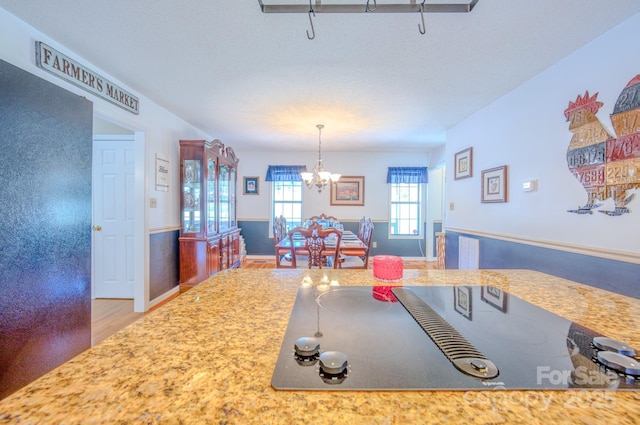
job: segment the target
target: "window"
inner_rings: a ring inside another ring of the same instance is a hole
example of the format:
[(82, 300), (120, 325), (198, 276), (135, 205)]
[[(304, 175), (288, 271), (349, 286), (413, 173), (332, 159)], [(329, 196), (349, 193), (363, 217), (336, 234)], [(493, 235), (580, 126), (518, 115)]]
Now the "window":
[(390, 167), (388, 173), (387, 180), (390, 190), (390, 212), (389, 237), (408, 238), (422, 238), (422, 220), (421, 213), (423, 209), (422, 194), (423, 183), (427, 182), (427, 167)]
[[(275, 218), (281, 215), (285, 217), (288, 229), (302, 225), (302, 180), (299, 173), (306, 171), (306, 166), (274, 165), (269, 165), (265, 181), (272, 181), (272, 199), (271, 224)], [(271, 237), (273, 230), (272, 225), (269, 231)]]
[(281, 215), (285, 217), (288, 229), (302, 225), (302, 183), (299, 181), (274, 181), (272, 184), (273, 189), (272, 196), (272, 219)]
[(390, 205), (391, 205), (389, 230), (390, 236), (411, 237), (419, 237), (421, 234), (421, 191), (420, 184), (412, 183), (395, 183), (390, 185)]

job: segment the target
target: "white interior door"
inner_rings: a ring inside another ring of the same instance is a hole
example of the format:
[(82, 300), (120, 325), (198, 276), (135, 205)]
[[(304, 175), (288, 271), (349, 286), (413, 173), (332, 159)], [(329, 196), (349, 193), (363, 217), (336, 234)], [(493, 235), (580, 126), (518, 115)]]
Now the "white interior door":
[(93, 199), (92, 278), (93, 298), (134, 298), (135, 270), (135, 242), (135, 207), (134, 203), (135, 183), (135, 164), (136, 154), (134, 136), (95, 136), (93, 144), (93, 183), (92, 187)]

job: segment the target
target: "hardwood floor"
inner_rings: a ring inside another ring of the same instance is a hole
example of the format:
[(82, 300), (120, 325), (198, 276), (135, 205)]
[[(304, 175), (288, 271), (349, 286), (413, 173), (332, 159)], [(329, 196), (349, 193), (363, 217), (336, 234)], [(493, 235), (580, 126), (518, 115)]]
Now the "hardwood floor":
[[(145, 315), (145, 313), (135, 313), (133, 310), (133, 300), (129, 299), (94, 299), (92, 302), (92, 346), (97, 344)], [(261, 258), (247, 259), (244, 268), (275, 268), (275, 259)], [(404, 260), (404, 269), (432, 269), (436, 268), (436, 262), (429, 262), (419, 259), (414, 260)], [(160, 305), (156, 305), (153, 309), (160, 307)], [(372, 267), (371, 260), (368, 267)], [(171, 298), (164, 302), (170, 301)]]
[(133, 305), (134, 303), (132, 299), (96, 299), (92, 300), (92, 347), (142, 317), (146, 314), (158, 308), (180, 294), (176, 293), (175, 295), (170, 297), (153, 307), (146, 313), (135, 313)]
[(133, 299), (93, 299), (92, 304), (92, 346), (97, 344), (144, 315), (144, 313), (135, 313), (133, 310)]

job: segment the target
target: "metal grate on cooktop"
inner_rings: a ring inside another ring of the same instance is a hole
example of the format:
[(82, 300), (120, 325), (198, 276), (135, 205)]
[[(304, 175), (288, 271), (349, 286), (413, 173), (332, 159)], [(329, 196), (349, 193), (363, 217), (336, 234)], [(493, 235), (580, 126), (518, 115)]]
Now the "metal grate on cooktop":
[(464, 338), (461, 334), (411, 290), (406, 288), (398, 287), (392, 289), (393, 294), (425, 332), (457, 369), (468, 375), (483, 379), (489, 379), (498, 376), (499, 371), (495, 364), (483, 354), (472, 344)]

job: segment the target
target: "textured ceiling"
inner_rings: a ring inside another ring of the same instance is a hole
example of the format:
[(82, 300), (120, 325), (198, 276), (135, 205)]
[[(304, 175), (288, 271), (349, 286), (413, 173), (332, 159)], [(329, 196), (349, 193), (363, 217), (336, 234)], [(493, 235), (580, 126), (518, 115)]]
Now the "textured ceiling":
[[(480, 0), (470, 14), (425, 14), (426, 35), (418, 33), (419, 13), (317, 14), (313, 21), (316, 37), (310, 41), (305, 33), (311, 29), (307, 14), (262, 14), (258, 0), (1, 0), (0, 6), (44, 33), (138, 93), (145, 96), (237, 150), (252, 149), (313, 151), (317, 149), (317, 123), (323, 123), (323, 151), (427, 150), (443, 143), (446, 130), (640, 10), (639, 0)], [(305, 4), (305, 0), (263, 0), (264, 4)], [(364, 8), (367, 0), (321, 0), (325, 3), (362, 3)], [(377, 4), (410, 2), (410, 0), (377, 0)], [(438, 1), (428, 3), (466, 3), (462, 0)]]

